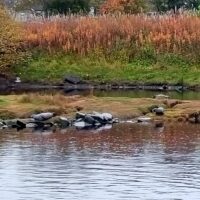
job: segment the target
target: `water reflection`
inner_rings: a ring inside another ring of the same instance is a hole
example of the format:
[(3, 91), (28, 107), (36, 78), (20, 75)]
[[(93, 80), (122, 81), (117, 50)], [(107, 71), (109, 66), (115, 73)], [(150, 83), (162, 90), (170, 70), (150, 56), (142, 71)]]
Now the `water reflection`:
[(53, 89), (47, 90), (40, 90), (40, 91), (36, 88), (35, 90), (19, 91), (0, 91), (0, 94), (3, 95), (18, 94), (31, 93), (36, 92), (34, 93), (51, 94), (55, 95), (55, 94), (59, 93), (70, 96), (77, 95), (88, 96), (107, 97), (122, 97), (141, 98), (151, 98), (157, 94), (164, 94), (170, 96), (170, 98), (174, 99), (189, 100), (200, 100), (200, 92), (196, 91), (186, 91), (182, 93), (183, 92), (171, 91), (161, 91), (141, 90), (136, 90), (122, 89), (102, 90), (97, 89), (93, 90), (71, 90), (67, 91), (59, 90), (51, 90)]
[(1, 200), (8, 200), (42, 199), (46, 200), (61, 199), (99, 199), (164, 199), (199, 199), (200, 191), (200, 159), (199, 155), (200, 151), (200, 136), (199, 127), (195, 125), (179, 124), (169, 124), (161, 131), (150, 125), (122, 124), (114, 126), (111, 130), (104, 130), (100, 132), (69, 129), (64, 132), (39, 132), (35, 133), (27, 132), (11, 133), (0, 132), (0, 180), (2, 184), (0, 184)]

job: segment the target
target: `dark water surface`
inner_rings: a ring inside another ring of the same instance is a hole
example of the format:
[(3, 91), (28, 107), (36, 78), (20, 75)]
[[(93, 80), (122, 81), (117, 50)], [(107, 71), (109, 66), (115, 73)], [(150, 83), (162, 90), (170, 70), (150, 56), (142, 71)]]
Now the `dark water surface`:
[(40, 90), (30, 91), (4, 91), (0, 91), (0, 95), (20, 94), (29, 93), (33, 93), (33, 92), (45, 94), (53, 94), (60, 93), (66, 95), (78, 95), (89, 96), (93, 95), (99, 97), (122, 97), (141, 98), (151, 98), (157, 94), (162, 94), (167, 95), (171, 98), (173, 99), (190, 100), (200, 100), (200, 91), (192, 91), (190, 90), (182, 92), (178, 91), (162, 91), (142, 90), (136, 90), (124, 89), (100, 90), (94, 89), (96, 90), (73, 90), (69, 91), (57, 90), (44, 90), (38, 91)]
[(121, 124), (115, 126), (111, 129), (100, 132), (92, 131), (77, 131), (73, 129), (69, 129), (65, 131), (49, 132), (30, 132), (32, 131), (20, 132), (0, 133), (0, 200), (61, 200), (65, 199), (74, 200), (120, 200), (124, 199), (167, 200), (183, 199), (188, 200), (196, 200), (200, 199), (200, 127), (196, 125), (179, 124), (175, 125), (168, 125), (163, 129), (156, 129), (150, 125), (138, 125), (134, 124), (130, 125)]

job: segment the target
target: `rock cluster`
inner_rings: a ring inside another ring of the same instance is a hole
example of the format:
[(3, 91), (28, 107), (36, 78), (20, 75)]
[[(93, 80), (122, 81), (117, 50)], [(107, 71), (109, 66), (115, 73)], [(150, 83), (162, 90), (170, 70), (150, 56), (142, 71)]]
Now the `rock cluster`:
[(109, 113), (102, 113), (94, 112), (90, 114), (86, 114), (78, 112), (76, 114), (75, 119), (71, 120), (65, 117), (61, 116), (55, 116), (55, 114), (50, 112), (46, 112), (46, 113), (33, 114), (30, 118), (24, 119), (0, 120), (0, 127), (1, 129), (12, 128), (17, 128), (18, 130), (27, 128), (42, 129), (54, 127), (57, 127), (63, 129), (73, 126), (79, 129), (92, 128), (99, 128), (107, 125), (111, 125), (118, 122), (118, 119), (114, 119), (112, 115)]

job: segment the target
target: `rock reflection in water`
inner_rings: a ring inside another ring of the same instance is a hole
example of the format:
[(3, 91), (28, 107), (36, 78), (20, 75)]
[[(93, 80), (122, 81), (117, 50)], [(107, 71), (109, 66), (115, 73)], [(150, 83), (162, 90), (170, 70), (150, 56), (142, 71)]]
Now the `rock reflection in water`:
[(108, 130), (101, 130), (100, 132), (83, 130), (67, 129), (65, 132), (61, 131), (29, 133), (28, 132), (10, 133), (0, 132), (0, 181), (4, 184), (0, 184), (1, 200), (32, 199), (42, 199), (46, 200), (61, 199), (68, 199), (72, 200), (83, 199), (92, 200), (113, 199), (117, 200), (126, 199), (199, 199), (200, 191), (200, 172), (199, 168), (200, 158), (200, 134), (198, 125), (180, 124), (170, 124), (165, 126), (165, 128), (156, 128), (150, 124), (149, 125), (127, 124), (119, 124)]

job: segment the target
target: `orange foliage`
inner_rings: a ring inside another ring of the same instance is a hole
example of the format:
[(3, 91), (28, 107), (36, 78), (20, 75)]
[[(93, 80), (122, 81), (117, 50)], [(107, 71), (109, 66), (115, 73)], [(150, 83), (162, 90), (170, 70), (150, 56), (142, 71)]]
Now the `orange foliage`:
[(113, 13), (118, 12), (122, 13), (124, 10), (124, 4), (125, 4), (127, 0), (107, 0), (101, 7), (101, 13)]
[(103, 14), (113, 13), (111, 14), (122, 13), (138, 13), (143, 12), (141, 11), (145, 8), (146, 2), (145, 4), (145, 0), (108, 0), (101, 6), (100, 11)]
[(35, 21), (25, 25), (26, 33), (25, 40), (31, 48), (34, 47), (40, 47), (41, 49), (45, 49), (51, 52), (58, 50), (62, 50), (66, 52), (74, 52), (82, 55), (94, 50), (95, 49), (107, 49), (112, 48), (119, 44), (119, 41), (123, 43), (125, 47), (138, 49), (147, 45), (153, 46), (157, 52), (170, 52), (181, 53), (186, 52), (192, 54), (196, 53), (200, 51), (200, 18), (193, 16), (160, 16), (152, 17), (128, 15), (122, 15), (118, 16), (114, 16), (82, 17), (68, 17), (58, 18), (42, 21)]

